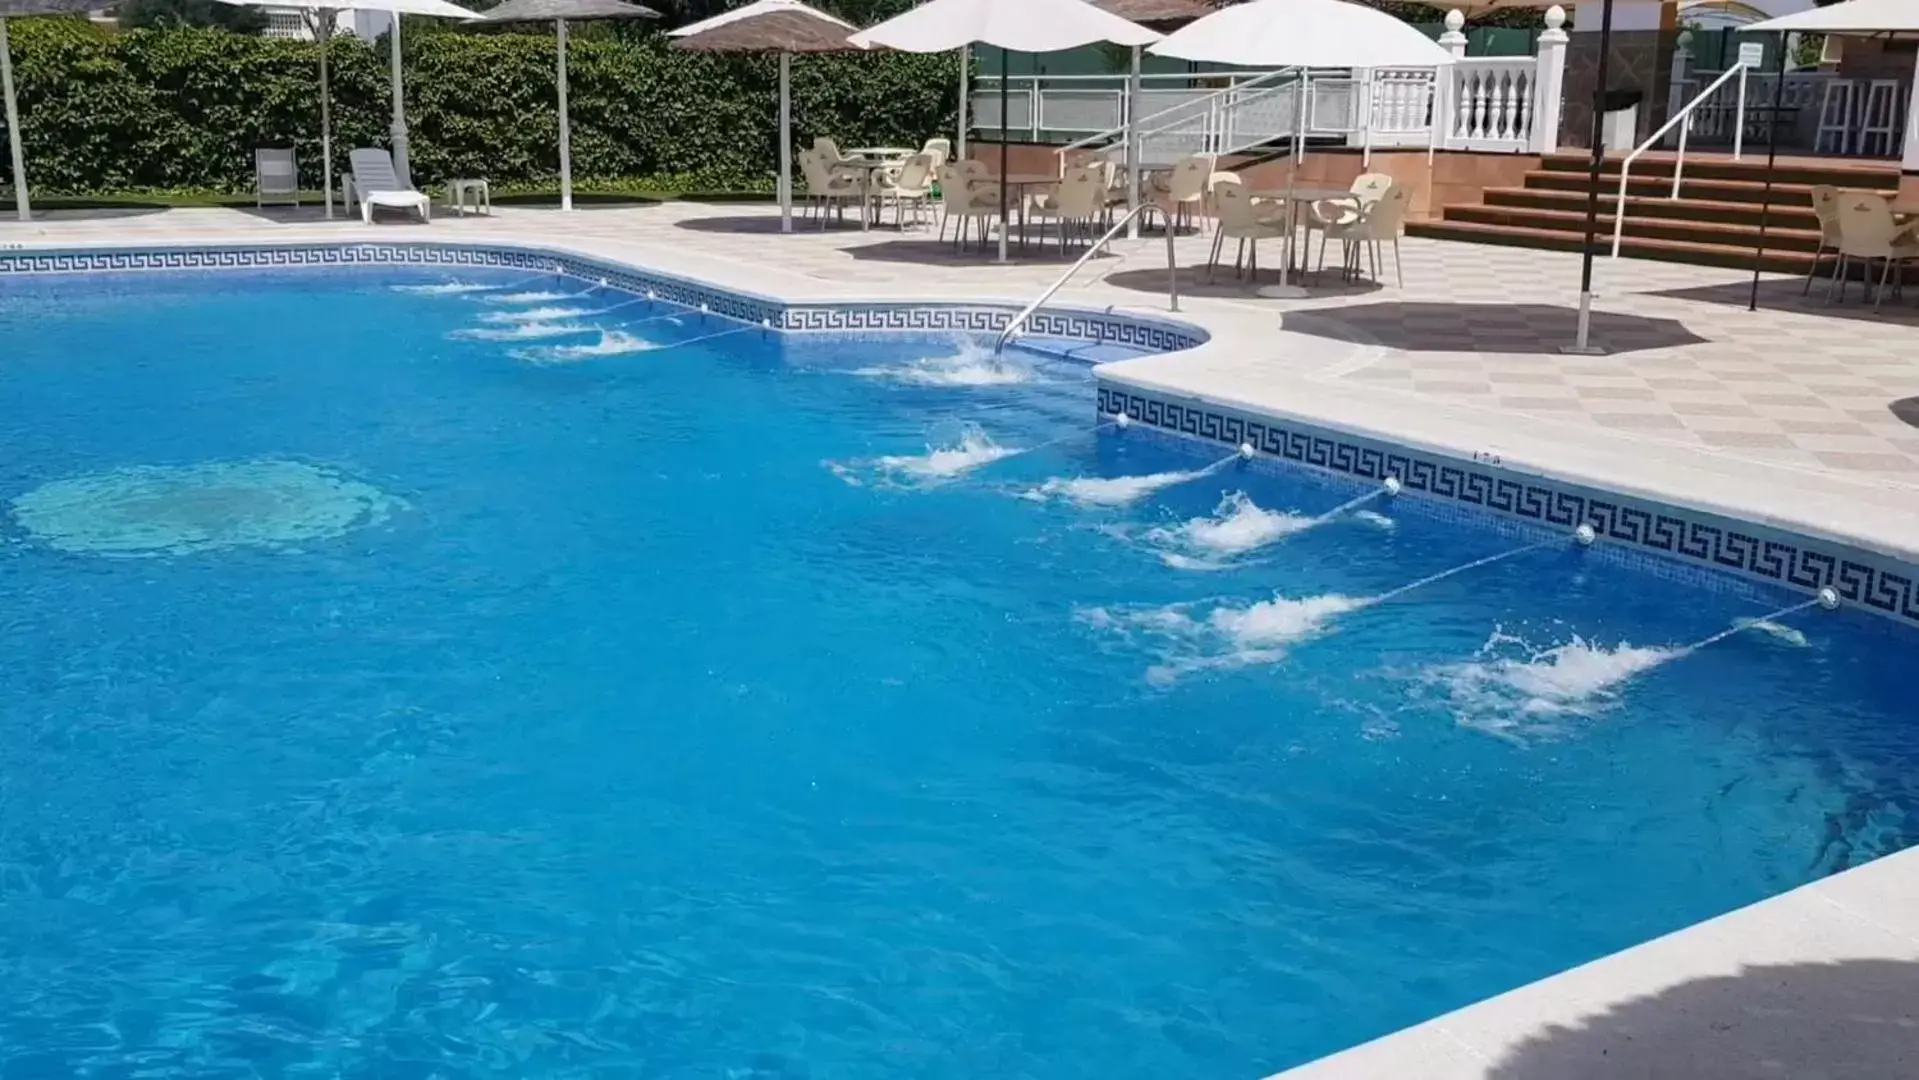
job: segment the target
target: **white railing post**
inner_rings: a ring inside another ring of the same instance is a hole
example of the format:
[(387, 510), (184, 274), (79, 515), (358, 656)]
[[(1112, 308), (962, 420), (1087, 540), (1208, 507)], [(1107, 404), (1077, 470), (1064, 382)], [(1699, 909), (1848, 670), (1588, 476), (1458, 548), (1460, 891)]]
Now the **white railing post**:
[[(1461, 129), (1455, 117), (1464, 104), (1460, 92), (1461, 70), (1456, 63), (1449, 69), (1442, 69), (1439, 79), (1441, 91), (1439, 95), (1434, 117), (1435, 125), (1444, 123), (1444, 131), (1439, 137), (1442, 146), (1451, 147)], [(1465, 15), (1458, 9), (1451, 9), (1444, 18), (1445, 31), (1437, 39), (1438, 44), (1449, 51), (1457, 60), (1466, 57), (1467, 40), (1462, 31)]]
[(1748, 79), (1748, 65), (1741, 63), (1738, 80), (1737, 103), (1734, 118), (1734, 135), (1733, 160), (1738, 161), (1742, 159)]
[[(1914, 75), (1911, 87), (1903, 133), (1903, 143), (1901, 165), (1903, 172), (1908, 174), (1919, 171), (1919, 58), (1916, 58)], [(1777, 123), (1776, 116), (1772, 122)]]
[(957, 143), (956, 161), (965, 161), (967, 153), (968, 116), (970, 87), (968, 86), (971, 60), (970, 47), (963, 45), (959, 51), (959, 93)]
[(1142, 146), (1138, 131), (1136, 112), (1142, 77), (1142, 49), (1136, 45), (1131, 50), (1127, 94), (1121, 108), (1124, 120), (1128, 198), (1128, 239), (1138, 239), (1138, 212), (1140, 205), (1141, 158)]
[(1534, 84), (1534, 107), (1530, 145), (1531, 153), (1550, 154), (1557, 151), (1563, 100), (1564, 74), (1569, 38), (1563, 28), (1567, 15), (1561, 6), (1553, 5), (1545, 14), (1545, 30), (1539, 35)]
[(1669, 117), (1678, 114), (1687, 101), (1686, 90), (1690, 79), (1692, 31), (1683, 29), (1678, 35), (1671, 62), (1667, 113)]
[(1362, 167), (1369, 168), (1372, 149), (1372, 140), (1375, 114), (1374, 69), (1367, 68), (1353, 70), (1357, 99), (1354, 117), (1363, 125), (1362, 138)]

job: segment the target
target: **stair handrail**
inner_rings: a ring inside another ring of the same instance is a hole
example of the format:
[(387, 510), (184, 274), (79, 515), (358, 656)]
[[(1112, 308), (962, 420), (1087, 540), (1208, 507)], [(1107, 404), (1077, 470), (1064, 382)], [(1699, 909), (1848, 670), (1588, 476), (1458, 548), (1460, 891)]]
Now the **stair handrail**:
[[(1016, 337), (1019, 330), (1032, 315), (1058, 292), (1077, 272), (1083, 265), (1101, 250), (1136, 217), (1151, 208), (1151, 204), (1141, 204), (1126, 213), (1096, 241), (1061, 275), (1039, 296), (1019, 311), (1005, 326), (995, 340), (993, 352), (996, 357)], [(1169, 285), (1173, 310), (1178, 311), (1176, 275)], [(1173, 265), (1172, 244), (1169, 238), (1168, 246), (1169, 272), (1176, 272)], [(1169, 237), (1172, 232), (1169, 222)]]
[[(1067, 154), (1098, 144), (1120, 144), (1129, 127), (1143, 126), (1137, 137), (1142, 140), (1170, 129), (1171, 124), (1161, 127), (1145, 127), (1173, 113), (1193, 110), (1218, 101), (1232, 94), (1249, 90), (1269, 91), (1277, 91), (1298, 75), (1298, 68), (1285, 68), (1263, 73), (1251, 78), (1235, 82), (1206, 96), (1177, 104), (1111, 129), (1091, 135), (1056, 148), (1055, 153), (1062, 178)], [(1234, 150), (1221, 147), (1217, 152), (1229, 153)]]
[[(1734, 120), (1734, 160), (1738, 160), (1742, 153), (1748, 64), (1741, 62), (1730, 67), (1679, 110), (1645, 141), (1627, 155), (1621, 164), (1619, 191), (1615, 209), (1611, 257), (1619, 258), (1622, 243), (1624, 217), (1627, 205), (1629, 172), (1632, 163), (1661, 140), (1674, 126), (1688, 120), (1696, 108), (1717, 89), (1736, 76), (1740, 80), (1737, 111)], [(1680, 138), (1674, 162), (1673, 181), (1670, 199), (1677, 200), (1680, 194), (1687, 135), (1691, 126), (1688, 122), (1680, 131)]]

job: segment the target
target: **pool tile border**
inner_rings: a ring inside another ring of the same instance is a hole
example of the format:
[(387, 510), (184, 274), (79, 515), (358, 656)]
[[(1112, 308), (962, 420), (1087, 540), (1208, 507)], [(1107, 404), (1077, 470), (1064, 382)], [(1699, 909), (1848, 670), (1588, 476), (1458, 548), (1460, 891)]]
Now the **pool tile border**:
[(1630, 550), (1672, 560), (1702, 576), (1731, 573), (1808, 594), (1830, 585), (1847, 601), (1919, 628), (1919, 569), (1884, 556), (1717, 515), (1635, 498), (1488, 464), (1393, 445), (1287, 419), (1261, 415), (1100, 380), (1095, 405), (1102, 418), (1122, 414), (1158, 430), (1226, 446), (1252, 445), (1259, 454), (1363, 480), (1397, 477), (1406, 493), (1567, 532), (1589, 523), (1601, 538)]
[[(789, 333), (873, 333), (924, 332), (987, 334), (1001, 331), (1015, 312), (1012, 304), (917, 302), (787, 303), (771, 297), (714, 287), (697, 281), (561, 251), (495, 244), (341, 242), (274, 245), (204, 245), (85, 250), (0, 250), (0, 275), (232, 270), (365, 266), (466, 266), (547, 272), (583, 279)], [(1030, 334), (1124, 345), (1156, 353), (1194, 348), (1208, 339), (1204, 331), (1191, 324), (1107, 311), (1049, 307), (1029, 319)]]

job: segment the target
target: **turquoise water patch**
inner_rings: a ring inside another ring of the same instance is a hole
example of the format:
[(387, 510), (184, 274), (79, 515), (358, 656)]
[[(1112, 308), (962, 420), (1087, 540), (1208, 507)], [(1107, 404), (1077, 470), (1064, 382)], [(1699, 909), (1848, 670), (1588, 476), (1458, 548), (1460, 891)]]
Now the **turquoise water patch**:
[(339, 537), (354, 529), (383, 522), (404, 503), (374, 487), (320, 467), (293, 461), (267, 459), (174, 466), (135, 466), (49, 482), (11, 501), (13, 518), (36, 539), (60, 551), (118, 557), (182, 555), (246, 547), (286, 548)]

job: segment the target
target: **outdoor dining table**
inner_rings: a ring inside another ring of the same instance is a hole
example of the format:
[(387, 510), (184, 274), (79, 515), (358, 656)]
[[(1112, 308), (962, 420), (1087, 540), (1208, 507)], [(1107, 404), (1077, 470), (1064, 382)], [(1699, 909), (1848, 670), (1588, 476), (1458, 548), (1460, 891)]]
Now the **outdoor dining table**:
[(888, 159), (892, 161), (912, 156), (916, 151), (910, 148), (890, 147), (864, 147), (849, 149), (848, 154), (853, 157), (858, 158)]
[(1022, 251), (1026, 245), (1026, 204), (1029, 190), (1034, 187), (1050, 187), (1060, 183), (1060, 177), (1053, 173), (1010, 173), (1003, 176), (987, 177), (988, 182), (1000, 184), (1008, 190), (1009, 201), (1016, 206), (1018, 214), (1019, 245)]
[(1304, 260), (1295, 263), (1294, 257), (1300, 210), (1320, 201), (1340, 201), (1351, 202), (1357, 210), (1358, 198), (1350, 188), (1305, 186), (1289, 188), (1255, 190), (1249, 194), (1253, 202), (1282, 202), (1287, 204), (1287, 220), (1289, 227), (1285, 244), (1285, 257), (1287, 264), (1302, 273), (1305, 269)]
[(896, 154), (911, 155), (914, 151), (895, 148), (859, 148), (850, 152), (836, 164), (838, 168), (857, 170), (860, 178), (861, 204), (861, 231), (870, 231), (871, 224), (878, 212), (871, 205), (872, 177), (879, 171), (898, 166), (900, 159)]

